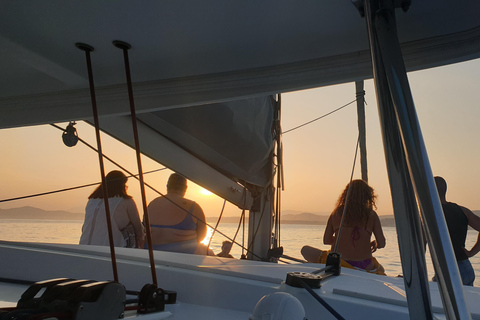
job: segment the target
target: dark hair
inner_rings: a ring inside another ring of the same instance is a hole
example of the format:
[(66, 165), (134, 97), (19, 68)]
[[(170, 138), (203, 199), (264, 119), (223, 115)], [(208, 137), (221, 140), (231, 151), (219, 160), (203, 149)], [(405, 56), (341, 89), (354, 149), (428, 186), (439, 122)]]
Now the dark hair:
[(344, 221), (347, 225), (366, 222), (371, 211), (376, 208), (376, 195), (372, 187), (369, 186), (364, 180), (359, 179), (353, 181), (347, 185), (338, 200), (335, 208), (332, 214), (336, 214), (342, 216), (347, 199), (347, 193), (350, 186), (350, 190), (345, 219)]
[[(118, 196), (125, 198), (133, 198), (127, 194), (126, 187), (126, 183), (128, 179), (121, 171), (114, 170), (110, 172), (106, 175), (106, 182), (108, 197), (110, 198)], [(104, 199), (103, 190), (102, 184), (100, 184), (92, 193), (87, 199)]]
[(177, 173), (172, 173), (169, 178), (167, 184), (167, 191), (171, 190), (172, 191), (182, 191), (186, 190), (187, 185), (187, 181), (186, 178), (181, 175)]
[(445, 198), (447, 189), (447, 184), (444, 178), (443, 178), (439, 176), (434, 177), (434, 178), (436, 185), (437, 190), (440, 198)]

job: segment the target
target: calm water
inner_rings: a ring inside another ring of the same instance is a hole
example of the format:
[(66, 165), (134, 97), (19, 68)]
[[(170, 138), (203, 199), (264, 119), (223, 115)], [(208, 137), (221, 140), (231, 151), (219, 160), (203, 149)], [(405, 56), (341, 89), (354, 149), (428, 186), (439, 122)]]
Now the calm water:
[[(77, 244), (81, 233), (82, 221), (17, 220), (0, 220), (0, 240), (73, 244)], [(323, 234), (325, 226), (315, 225), (282, 225), (281, 234), (281, 244), (284, 248), (284, 254), (293, 257), (301, 259), (300, 249), (303, 245), (307, 244), (328, 250), (328, 247), (322, 244)], [(388, 276), (396, 276), (402, 273), (398, 249), (396, 230), (392, 227), (384, 227), (384, 231), (387, 242), (386, 248), (378, 250), (374, 255), (384, 267)], [(226, 235), (233, 238), (237, 229), (237, 224), (229, 223), (219, 225), (219, 230)], [(213, 238), (210, 246), (215, 253), (219, 253), (222, 241), (227, 240), (217, 232)], [(477, 275), (475, 282), (475, 286), (480, 286), (480, 254), (470, 259)], [(476, 240), (476, 232), (469, 232), (467, 239), (467, 247), (472, 247)], [(433, 275), (433, 268), (429, 254), (427, 253), (427, 270), (430, 279)], [(238, 259), (242, 253), (241, 247), (235, 246), (230, 253)], [(237, 243), (242, 243), (242, 228), (236, 238)], [(211, 235), (211, 229), (208, 234)]]

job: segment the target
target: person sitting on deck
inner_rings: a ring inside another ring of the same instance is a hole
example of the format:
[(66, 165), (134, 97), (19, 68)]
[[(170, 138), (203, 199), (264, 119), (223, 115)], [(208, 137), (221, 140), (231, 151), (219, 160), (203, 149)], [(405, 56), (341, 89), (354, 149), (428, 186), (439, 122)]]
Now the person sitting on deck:
[[(187, 253), (207, 254), (212, 253), (200, 242), (206, 237), (207, 229), (205, 222), (205, 216), (201, 207), (194, 201), (184, 198), (187, 188), (187, 182), (186, 178), (176, 173), (172, 173), (169, 178), (167, 185), (167, 194), (152, 200), (148, 206), (148, 211), (150, 223), (153, 246), (153, 250)], [(145, 247), (148, 247), (146, 242)]]
[[(112, 235), (113, 245), (117, 247), (143, 247), (143, 243), (145, 238), (145, 233), (135, 202), (131, 196), (127, 194), (127, 178), (123, 172), (114, 170), (105, 175), (106, 185), (112, 230)], [(89, 196), (85, 211), (85, 218), (80, 239), (79, 244), (96, 245), (109, 246), (109, 237), (103, 191), (103, 185), (101, 184)]]
[(232, 258), (234, 258), (230, 253), (232, 246), (232, 242), (225, 240), (227, 241), (223, 241), (222, 246), (222, 251), (216, 255), (219, 257)]
[[(372, 273), (385, 274), (383, 266), (371, 255), (378, 249), (385, 247), (386, 241), (378, 215), (374, 210), (376, 197), (373, 189), (364, 180), (353, 180), (344, 190), (338, 200), (335, 208), (331, 214), (328, 220), (324, 235), (324, 244), (331, 245), (331, 252), (335, 250), (338, 235), (340, 235), (336, 252), (340, 253), (342, 258), (341, 266), (349, 268), (364, 270)], [(304, 246), (300, 252), (308, 262), (319, 263), (325, 263), (329, 251), (322, 250), (309, 246)], [(372, 232), (376, 239), (371, 241)], [(350, 187), (350, 192), (348, 196), (348, 205), (347, 202), (347, 196)], [(342, 227), (342, 217), (345, 214)]]

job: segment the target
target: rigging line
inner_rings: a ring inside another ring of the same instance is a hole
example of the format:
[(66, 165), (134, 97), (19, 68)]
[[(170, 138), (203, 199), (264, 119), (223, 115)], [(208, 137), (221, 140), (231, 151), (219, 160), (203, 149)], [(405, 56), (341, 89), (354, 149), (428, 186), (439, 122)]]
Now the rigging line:
[(143, 171), (141, 158), (140, 145), (137, 124), (136, 112), (135, 108), (132, 84), (128, 51), (131, 47), (130, 44), (120, 41), (113, 41), (113, 45), (119, 49), (122, 50), (124, 59), (125, 70), (130, 108), (130, 113), (134, 138), (135, 147), (140, 185), (142, 200), (144, 215), (144, 219), (146, 223), (146, 231), (151, 271), (153, 284), (158, 285), (153, 250), (153, 245), (146, 199), (145, 186), (143, 176)]
[[(235, 240), (237, 236), (241, 226), (242, 226), (242, 221), (245, 214), (245, 209), (242, 209), (242, 214), (241, 214), (238, 226), (233, 238), (232, 243), (236, 243)], [(243, 208), (245, 207), (246, 203), (246, 194), (244, 191), (243, 196)], [(242, 246), (240, 247), (243, 247), (243, 243)], [(213, 236), (212, 237), (213, 239)]]
[[(112, 159), (104, 154), (103, 153), (103, 157), (118, 167), (126, 172), (132, 177), (136, 178), (138, 181), (138, 174), (134, 174)], [(97, 149), (84, 140), (78, 136), (78, 140), (91, 149), (97, 153), (98, 151)], [(159, 171), (165, 170), (167, 169), (165, 166), (164, 168), (152, 170), (151, 171), (143, 172), (143, 174), (147, 174), (152, 173)], [(55, 124), (49, 124), (53, 127), (65, 132), (65, 129)]]
[(93, 47), (82, 43), (76, 43), (75, 46), (85, 52), (86, 61), (89, 83), (90, 95), (95, 126), (95, 130), (97, 143), (99, 163), (102, 182), (103, 195), (106, 219), (108, 230), (108, 234), (112, 267), (113, 274), (115, 282), (119, 282), (116, 261), (115, 249), (113, 239), (113, 235), (108, 194), (106, 183), (105, 170), (104, 165), (102, 148), (99, 125), (99, 120), (96, 100), (92, 66), (90, 54), (94, 49)]
[(280, 257), (284, 258), (297, 262), (306, 263), (309, 262), (303, 259), (297, 259), (299, 258), (292, 257), (288, 255), (282, 254), (282, 256)]
[(280, 178), (281, 177), (277, 176), (278, 178), (276, 190), (276, 198), (275, 219), (275, 244), (276, 248), (281, 246), (280, 241), (281, 237), (280, 233), (281, 227), (280, 228), (281, 220), (281, 195), (280, 182)]
[[(244, 253), (244, 251), (250, 252), (250, 247), (246, 248), (245, 247), (245, 220), (246, 218), (245, 211), (243, 211), (243, 217), (242, 222), (243, 220), (242, 227), (242, 253), (241, 257), (244, 258), (246, 258), (246, 256)], [(252, 255), (256, 256), (252, 251)], [(257, 256), (260, 259), (262, 259), (261, 258)]]
[(349, 187), (347, 191), (344, 208), (343, 210), (342, 217), (339, 228), (335, 245), (333, 252), (337, 252), (338, 247), (341, 233), (342, 230), (347, 208), (351, 189), (351, 182), (352, 182), (355, 169), (356, 161), (357, 156), (359, 147), (360, 139), (360, 133), (357, 140), (354, 159), (349, 185)]
[[(242, 209), (242, 214), (241, 214), (238, 226), (232, 241), (234, 243), (236, 243), (235, 240), (237, 236), (241, 226), (242, 226), (242, 220), (244, 223), (244, 219), (243, 219), (245, 215), (245, 209)], [(243, 208), (245, 208), (246, 202), (246, 194), (244, 191), (243, 196), (243, 202), (244, 200)], [(243, 254), (243, 244), (244, 246), (243, 241), (241, 246), (242, 248), (242, 256)]]
[(211, 242), (214, 236), (216, 229), (217, 229), (221, 219), (224, 212), (225, 207), (226, 203), (226, 199), (224, 199), (224, 201), (221, 212), (218, 219), (215, 227), (212, 232), (212, 234), (210, 238), (208, 243), (207, 248), (210, 247)]
[[(139, 174), (135, 174), (130, 171), (109, 157), (104, 154), (103, 153), (103, 157), (110, 161), (111, 163), (115, 165), (129, 174), (129, 177), (132, 177), (138, 180), (139, 180), (138, 175), (139, 177)], [(87, 142), (79, 137), (78, 136), (79, 141), (86, 145), (88, 147), (96, 152), (98, 152), (98, 150), (92, 146)], [(149, 171), (143, 172), (144, 175), (168, 169), (165, 167), (163, 168), (157, 169)], [(158, 194), (163, 195), (158, 191), (146, 182), (145, 185)], [(65, 131), (65, 129), (61, 128), (61, 127), (54, 124), (50, 125), (60, 130)]]
[[(199, 221), (200, 221), (220, 234), (233, 243), (245, 249), (244, 245), (235, 241), (236, 234), (233, 240), (228, 236), (222, 232), (217, 229), (213, 228), (211, 225), (195, 216), (195, 215), (182, 207), (170, 199), (166, 197), (163, 193), (159, 191), (149, 184), (144, 182), (144, 184), (157, 194), (165, 198), (173, 204), (182, 210), (194, 217)], [(132, 177), (138, 180), (138, 177), (127, 169), (122, 166), (116, 162), (112, 159), (104, 155), (105, 158), (126, 172)], [(95, 148), (79, 137), (79, 141), (80, 141), (90, 148), (96, 152), (99, 152)], [(162, 168), (146, 172), (143, 174), (164, 170), (167, 168)], [(63, 131), (64, 129), (54, 124), (50, 124), (54, 127)], [(95, 185), (99, 183), (95, 183), (90, 185), (82, 186), (84, 187)], [(11, 199), (1, 200), (0, 202), (5, 202)], [(246, 250), (254, 255), (254, 256), (259, 257), (247, 249)], [(244, 194), (244, 201), (246, 201), (246, 194)], [(60, 192), (59, 190), (55, 192)], [(43, 195), (42, 193), (38, 195)], [(31, 195), (27, 197), (32, 197)]]
[[(245, 216), (245, 209), (243, 209), (242, 212), (237, 229), (233, 238), (233, 240), (234, 242), (237, 236), (241, 226), (242, 226), (243, 217)], [(242, 246), (243, 248), (243, 243)]]
[(312, 120), (307, 122), (303, 124), (288, 130), (287, 130), (281, 133), (284, 134), (300, 128), (307, 125), (319, 120), (336, 112), (352, 104), (358, 100), (356, 99), (352, 101), (330, 112)]
[[(93, 183), (72, 187), (66, 188), (50, 191), (34, 194), (23, 196), (5, 199), (0, 199), (0, 203), (31, 198), (41, 196), (70, 191), (83, 188), (99, 185), (101, 182), (95, 182), (97, 183)], [(166, 170), (166, 168), (163, 168), (159, 169), (153, 170), (146, 172), (144, 172), (144, 174), (148, 174), (153, 173), (164, 170)], [(129, 174), (130, 175), (126, 177), (131, 177), (136, 178), (136, 176), (129, 173)], [(128, 173), (127, 169), (125, 171)]]
[(53, 191), (46, 192), (40, 193), (24, 196), (0, 200), (0, 203), (5, 202), (30, 198), (46, 195), (52, 194), (79, 189), (92, 186), (98, 185), (100, 183), (96, 182), (98, 183), (93, 183), (79, 186), (61, 189)]
[(336, 319), (343, 320), (345, 319), (322, 298), (309, 286), (301, 279), (297, 279), (301, 286), (306, 289), (308, 293), (310, 293), (315, 299), (333, 315)]
[[(165, 198), (173, 204), (182, 210), (194, 217), (199, 221), (203, 223), (214, 230), (218, 233), (242, 248), (247, 250), (247, 252), (252, 253), (253, 256), (260, 258), (256, 254), (245, 248), (243, 243), (241, 244), (235, 241), (236, 236), (238, 233), (239, 227), (233, 239), (228, 236), (216, 228), (213, 227), (205, 221), (197, 217), (192, 213), (182, 207), (167, 197), (162, 193), (149, 184), (144, 182), (144, 184), (157, 194)], [(138, 177), (112, 159), (104, 155), (105, 158), (126, 172), (132, 177), (138, 180)], [(93, 150), (97, 153), (97, 150), (85, 141), (79, 137), (79, 141), (80, 141)], [(163, 170), (167, 168), (163, 168), (145, 172), (144, 174), (150, 173)], [(63, 131), (64, 129), (54, 124), (50, 124), (54, 127)], [(246, 195), (244, 192), (244, 203), (246, 200)], [(99, 183), (94, 183), (96, 184), (87, 185), (84, 187), (98, 184)], [(1, 202), (8, 201), (6, 200), (0, 201)], [(239, 226), (241, 226), (241, 220)], [(243, 215), (245, 213), (243, 210)]]

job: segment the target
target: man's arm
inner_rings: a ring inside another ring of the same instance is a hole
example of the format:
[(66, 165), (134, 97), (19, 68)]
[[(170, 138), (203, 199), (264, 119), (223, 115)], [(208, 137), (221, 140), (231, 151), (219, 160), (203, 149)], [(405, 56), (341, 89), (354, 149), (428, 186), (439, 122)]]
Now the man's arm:
[[(466, 216), (468, 220), (468, 225), (473, 228), (477, 231), (480, 232), (480, 223), (480, 218), (467, 208), (463, 207), (461, 207), (462, 210)], [(468, 257), (472, 257), (476, 255), (480, 250), (480, 233), (479, 234), (477, 240), (475, 244), (470, 250), (464, 249)]]
[(477, 240), (475, 244), (470, 250), (465, 249), (464, 248), (465, 252), (469, 258), (475, 256), (479, 251), (480, 253), (480, 234), (479, 232), (477, 239)]
[(472, 211), (465, 207), (460, 206), (462, 210), (466, 216), (467, 217), (469, 226), (476, 230), (480, 232), (480, 217), (474, 214)]

